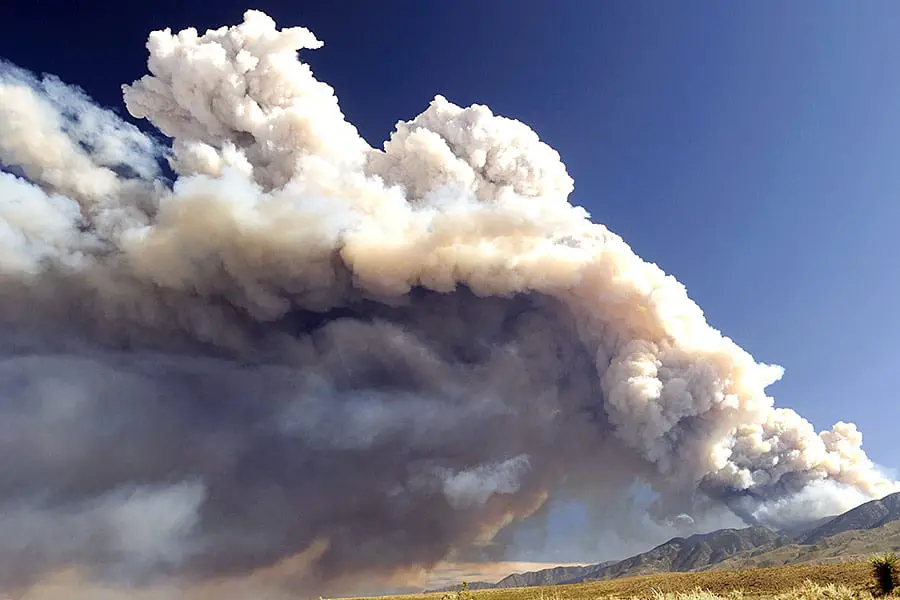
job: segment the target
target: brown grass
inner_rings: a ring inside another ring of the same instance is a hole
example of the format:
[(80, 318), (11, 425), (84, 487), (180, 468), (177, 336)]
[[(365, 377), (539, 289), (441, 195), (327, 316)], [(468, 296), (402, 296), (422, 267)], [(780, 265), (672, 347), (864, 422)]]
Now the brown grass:
[[(623, 578), (580, 584), (544, 587), (479, 590), (471, 592), (472, 600), (597, 600), (614, 597), (625, 598), (652, 598), (659, 593), (689, 593), (701, 589), (720, 596), (727, 596), (736, 590), (742, 590), (745, 598), (765, 598), (788, 593), (809, 582), (821, 585), (837, 584), (855, 591), (867, 591), (871, 583), (871, 567), (867, 561), (840, 564), (796, 565), (769, 568), (681, 573), (669, 573)], [(442, 594), (420, 594), (416, 595), (386, 597), (390, 600), (440, 600)]]

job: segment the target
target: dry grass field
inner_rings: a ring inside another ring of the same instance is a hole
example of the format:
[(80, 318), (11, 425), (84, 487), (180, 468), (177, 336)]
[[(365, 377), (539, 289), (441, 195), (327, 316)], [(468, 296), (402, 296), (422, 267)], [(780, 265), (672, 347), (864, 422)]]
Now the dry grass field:
[[(659, 574), (623, 578), (580, 584), (545, 587), (494, 589), (473, 591), (468, 593), (470, 600), (600, 600), (618, 598), (642, 598), (660, 600), (714, 600), (718, 598), (777, 598), (787, 600), (803, 600), (815, 598), (846, 599), (871, 597), (868, 591), (872, 581), (870, 564), (866, 562), (851, 562), (841, 564), (795, 565), (770, 568)], [(442, 594), (427, 594), (387, 597), (380, 600), (441, 600)], [(453, 600), (465, 600), (454, 595)]]

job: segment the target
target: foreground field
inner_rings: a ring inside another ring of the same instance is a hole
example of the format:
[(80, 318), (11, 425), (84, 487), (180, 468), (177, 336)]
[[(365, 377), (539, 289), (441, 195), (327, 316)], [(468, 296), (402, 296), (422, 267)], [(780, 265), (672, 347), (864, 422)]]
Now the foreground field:
[[(871, 567), (866, 561), (840, 564), (798, 565), (759, 569), (658, 574), (579, 584), (547, 587), (493, 589), (470, 592), (472, 600), (595, 600), (607, 598), (692, 598), (712, 600), (713, 596), (732, 597), (735, 591), (742, 591), (744, 598), (829, 598), (838, 599), (856, 597), (868, 597), (868, 593), (854, 594), (849, 592), (865, 592), (871, 582)], [(442, 593), (387, 597), (405, 600), (440, 600)], [(695, 592), (698, 588), (708, 591), (711, 595), (680, 595)], [(806, 580), (823, 587), (803, 587)], [(833, 584), (839, 587), (827, 587)]]

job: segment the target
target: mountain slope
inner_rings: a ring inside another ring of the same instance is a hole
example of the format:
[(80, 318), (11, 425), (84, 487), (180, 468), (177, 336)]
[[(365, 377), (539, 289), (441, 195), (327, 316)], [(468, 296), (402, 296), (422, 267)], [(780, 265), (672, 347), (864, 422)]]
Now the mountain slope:
[(793, 543), (769, 550), (762, 548), (741, 553), (701, 570), (759, 568), (810, 563), (843, 562), (847, 561), (864, 560), (875, 553), (892, 552), (900, 552), (900, 520), (894, 520), (876, 528), (860, 530), (851, 530), (820, 539), (815, 544), (803, 544)]
[(677, 537), (646, 552), (621, 560), (585, 566), (559, 567), (533, 572), (513, 574), (494, 584), (480, 582), (472, 585), (478, 589), (543, 586), (592, 581), (665, 572), (678, 572), (750, 568), (857, 559), (879, 552), (891, 551), (900, 552), (900, 492), (866, 503), (837, 516), (813, 521), (777, 532), (761, 526), (755, 526), (742, 529), (725, 529), (683, 538)]
[(876, 528), (890, 522), (900, 520), (900, 492), (885, 497), (879, 500), (870, 501), (840, 515), (800, 536), (797, 540), (799, 544), (813, 544), (822, 539), (852, 530), (863, 530)]
[(527, 587), (556, 585), (579, 578), (600, 568), (606, 567), (616, 563), (618, 561), (608, 561), (602, 563), (584, 566), (558, 567), (532, 572), (512, 574), (496, 583), (493, 587), (498, 588)]
[(648, 551), (610, 565), (601, 567), (580, 577), (573, 578), (565, 583), (571, 583), (663, 572), (680, 572), (696, 570), (721, 561), (733, 555), (759, 547), (771, 548), (781, 544), (788, 543), (790, 539), (759, 525), (742, 529), (724, 529), (705, 534), (698, 534), (685, 538), (675, 538)]

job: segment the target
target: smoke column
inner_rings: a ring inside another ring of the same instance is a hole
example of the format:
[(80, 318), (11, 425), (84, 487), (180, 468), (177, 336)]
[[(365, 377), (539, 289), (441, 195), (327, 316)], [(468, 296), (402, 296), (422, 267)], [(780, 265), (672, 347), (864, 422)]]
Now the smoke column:
[[(725, 506), (748, 521), (776, 524), (813, 512), (826, 514), (899, 489), (864, 454), (860, 431), (848, 422), (820, 432), (792, 410), (777, 408), (764, 389), (782, 375), (782, 368), (760, 363), (711, 326), (677, 280), (635, 255), (624, 241), (567, 200), (574, 187), (558, 154), (524, 124), (495, 115), (485, 106), (459, 107), (439, 96), (412, 121), (400, 122), (382, 149), (371, 148), (344, 118), (331, 87), (315, 79), (296, 52), (323, 45), (305, 27), (279, 28), (266, 14), (248, 10), (241, 25), (209, 31), (156, 31), (149, 36), (149, 74), (122, 89), (128, 112), (153, 124), (172, 144), (166, 148), (52, 76), (37, 78), (10, 65), (0, 66), (0, 456), (0, 587), (28, 586), (67, 568), (103, 581), (213, 581), (300, 560), (299, 586), (323, 591), (342, 579), (428, 567), (453, 554), (489, 541), (505, 526), (536, 513), (552, 493), (617, 493), (639, 479), (656, 490), (659, 520)], [(178, 177), (167, 183), (158, 166), (165, 157)]]

